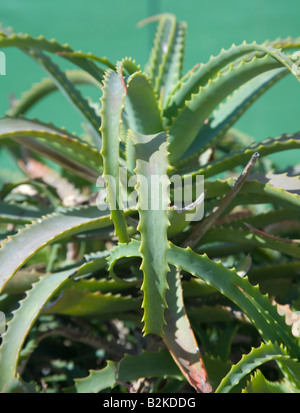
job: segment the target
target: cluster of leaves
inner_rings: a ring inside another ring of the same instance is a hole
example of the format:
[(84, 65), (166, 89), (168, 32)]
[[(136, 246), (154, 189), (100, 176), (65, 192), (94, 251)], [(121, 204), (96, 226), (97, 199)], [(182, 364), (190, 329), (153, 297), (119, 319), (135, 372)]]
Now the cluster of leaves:
[[(177, 392), (184, 391), (211, 392), (300, 392), (299, 311), (300, 307), (299, 182), (297, 165), (279, 173), (266, 155), (300, 147), (299, 132), (256, 143), (233, 128), (234, 124), (259, 97), (288, 73), (298, 78), (290, 51), (300, 48), (300, 39), (280, 39), (260, 45), (255, 43), (235, 45), (182, 75), (186, 26), (172, 15), (164, 14), (151, 19), (159, 21), (149, 61), (143, 71), (132, 59), (126, 58), (116, 64), (89, 53), (78, 52), (53, 40), (16, 33), (6, 28), (0, 29), (0, 48), (15, 46), (29, 56), (45, 70), (48, 76), (14, 102), (0, 122), (0, 144), (6, 147), (26, 177), (22, 179), (12, 173), (10, 183), (2, 183), (0, 209), (1, 236), (0, 261), (0, 309), (6, 314), (7, 324), (0, 348), (0, 389), (4, 392)], [(28, 117), (27, 111), (55, 90), (61, 91), (85, 121), (81, 136)], [(177, 210), (170, 178), (176, 173), (183, 182), (194, 182), (190, 206)], [(125, 209), (117, 202), (129, 189), (122, 173), (125, 169), (127, 178), (134, 178), (138, 202)], [(202, 221), (191, 220), (203, 207), (203, 194), (197, 194), (196, 178), (202, 174), (205, 179), (205, 215)], [(144, 208), (151, 192), (153, 175), (161, 178), (156, 200), (158, 208)], [(100, 106), (80, 93), (81, 84), (93, 85), (101, 98)], [(78, 66), (81, 70), (62, 71), (50, 55), (55, 54)], [(102, 175), (106, 183), (105, 195), (111, 208), (107, 210), (97, 191), (96, 180)]]

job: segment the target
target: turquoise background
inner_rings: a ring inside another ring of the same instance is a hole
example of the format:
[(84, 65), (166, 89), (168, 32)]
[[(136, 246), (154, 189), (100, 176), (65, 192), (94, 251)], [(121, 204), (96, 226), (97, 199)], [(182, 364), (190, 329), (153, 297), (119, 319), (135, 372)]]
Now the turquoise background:
[[(222, 0), (203, 1), (199, 0), (76, 0), (11, 0), (7, 1), (1, 0), (0, 7), (0, 21), (6, 26), (12, 26), (16, 32), (26, 32), (34, 36), (42, 34), (49, 39), (54, 37), (61, 43), (69, 43), (73, 49), (105, 56), (114, 61), (126, 56), (132, 56), (142, 65), (146, 63), (155, 26), (151, 25), (139, 29), (135, 26), (141, 19), (159, 12), (171, 12), (188, 23), (185, 66), (185, 72), (196, 63), (207, 61), (211, 54), (218, 54), (222, 47), (227, 48), (233, 43), (239, 44), (244, 40), (261, 42), (279, 37), (300, 36), (300, 0), (254, 0), (250, 1)], [(261, 98), (243, 117), (235, 126), (259, 141), (271, 136), (277, 136), (284, 132), (292, 133), (300, 130), (300, 85), (294, 77), (288, 76)], [(20, 96), (21, 92), (30, 88), (31, 84), (38, 81), (45, 76), (42, 70), (18, 49), (3, 49), (6, 55), (6, 76), (0, 76), (0, 116), (4, 116), (10, 95)], [(71, 131), (80, 131), (81, 120), (73, 108), (63, 97), (55, 93), (28, 113), (28, 117), (37, 117), (45, 121), (51, 121), (58, 126), (64, 126)], [(280, 166), (298, 162), (300, 157), (299, 150), (272, 156)], [(82, 93), (97, 100), (99, 95), (89, 87), (82, 87)], [(72, 68), (64, 60), (57, 58), (62, 68)]]

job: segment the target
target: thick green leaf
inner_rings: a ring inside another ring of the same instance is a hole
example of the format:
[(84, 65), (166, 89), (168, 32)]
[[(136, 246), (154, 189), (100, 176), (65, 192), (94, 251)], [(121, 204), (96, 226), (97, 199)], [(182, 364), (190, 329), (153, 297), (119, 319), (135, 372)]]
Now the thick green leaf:
[(4, 200), (7, 196), (11, 195), (11, 201), (13, 201), (13, 191), (17, 188), (21, 187), (21, 189), (24, 184), (30, 186), (43, 197), (45, 197), (55, 210), (58, 206), (59, 208), (58, 196), (54, 189), (49, 189), (46, 183), (43, 182), (38, 179), (26, 179), (24, 180), (4, 185), (0, 193), (0, 199)]
[(217, 225), (217, 227), (210, 229), (201, 239), (202, 246), (207, 243), (218, 242), (227, 242), (240, 244), (247, 245), (255, 247), (268, 248), (279, 251), (283, 253), (299, 259), (300, 257), (300, 243), (291, 242), (288, 238), (285, 242), (275, 238), (264, 236), (261, 234), (254, 231), (234, 228), (229, 228), (227, 227), (223, 228)]
[[(234, 269), (228, 269), (223, 266), (221, 262), (215, 262), (211, 260), (205, 255), (199, 255), (188, 248), (183, 249), (171, 244), (171, 248), (168, 251), (168, 262), (173, 265), (182, 269), (201, 279), (211, 286), (215, 288), (241, 308), (245, 313), (262, 336), (265, 342), (271, 341), (281, 343), (286, 346), (293, 357), (300, 358), (300, 353), (297, 342), (291, 333), (291, 329), (287, 326), (283, 317), (279, 315), (275, 306), (271, 305), (267, 296), (261, 294), (258, 286), (254, 286), (249, 282), (247, 277), (241, 278)], [(140, 256), (139, 247), (139, 242), (132, 240), (130, 244), (126, 245), (121, 245), (116, 248), (108, 259), (110, 267), (120, 258), (124, 256)]]
[(46, 275), (42, 273), (32, 269), (22, 269), (24, 270), (20, 270), (8, 281), (3, 290), (3, 294), (20, 294), (25, 292), (31, 288), (32, 284), (38, 281), (41, 277)]
[[(58, 90), (57, 85), (52, 78), (48, 77), (43, 79), (38, 83), (33, 84), (30, 90), (23, 92), (21, 96), (17, 101), (13, 103), (12, 107), (6, 112), (6, 115), (12, 117), (16, 117), (20, 115), (23, 115), (37, 103), (42, 99), (52, 93)], [(74, 84), (84, 84), (96, 86), (99, 86), (99, 84), (92, 76), (87, 73), (83, 71), (77, 70), (69, 70), (64, 72), (65, 75), (70, 82)]]
[(243, 310), (255, 326), (266, 342), (270, 340), (279, 342), (286, 346), (293, 356), (300, 358), (300, 352), (297, 344), (291, 333), (291, 329), (286, 325), (285, 321), (278, 313), (276, 307), (270, 305), (268, 298), (260, 293), (258, 286), (252, 286), (246, 277), (242, 278), (238, 276), (234, 269), (232, 270), (226, 269), (222, 264), (211, 261), (206, 255), (199, 255), (189, 249), (185, 250), (172, 245), (168, 255), (168, 262), (179, 267), (202, 279), (229, 298)]
[[(267, 182), (266, 183), (262, 183), (254, 179), (250, 176), (248, 181), (244, 184), (239, 193), (233, 201), (232, 206), (238, 203), (239, 199), (244, 197), (247, 203), (252, 204), (264, 202), (291, 208), (299, 208), (300, 204), (300, 196), (295, 193), (288, 192), (281, 188), (277, 188)], [(205, 191), (206, 189), (205, 198), (208, 200), (214, 197), (224, 196), (235, 183), (235, 179), (230, 178), (225, 180), (217, 180), (213, 182), (209, 181), (205, 181)]]
[(190, 100), (186, 101), (185, 106), (180, 109), (178, 115), (170, 127), (170, 162), (173, 163), (181, 157), (185, 150), (189, 147), (196, 137), (200, 129), (210, 114), (226, 97), (240, 86), (260, 74), (282, 66), (280, 62), (267, 55), (263, 58), (253, 58), (250, 62), (246, 60), (240, 62), (237, 66), (233, 65), (229, 67), (227, 71), (220, 73), (213, 79), (209, 80), (205, 86), (201, 86), (198, 92), (192, 95)]
[(142, 25), (159, 19), (156, 35), (148, 64), (146, 66), (145, 70), (149, 75), (154, 85), (156, 93), (160, 93), (161, 105), (164, 107), (172, 91), (179, 81), (182, 75), (183, 56), (186, 27), (186, 22), (177, 22), (177, 21), (174, 15), (168, 13), (165, 13), (146, 19), (139, 24)]
[(166, 323), (164, 327), (164, 341), (178, 366), (190, 384), (199, 392), (207, 393), (212, 391), (202, 357), (187, 316), (184, 305), (180, 275), (173, 266), (168, 274), (167, 280), (169, 287), (166, 293), (167, 308), (165, 311), (165, 317)]
[(124, 359), (121, 360), (117, 376), (118, 380), (125, 382), (135, 380), (141, 377), (166, 377), (175, 378), (181, 380), (182, 376), (180, 371), (177, 366), (173, 361), (168, 351), (161, 349), (155, 353), (144, 351), (138, 356), (125, 355)]
[(190, 167), (191, 163), (197, 161), (201, 153), (207, 148), (217, 144), (226, 134), (228, 131), (256, 101), (261, 96), (265, 93), (280, 80), (289, 73), (287, 69), (276, 69), (262, 74), (247, 82), (240, 87), (214, 110), (210, 117), (209, 122), (202, 127), (191, 145), (183, 155), (181, 160), (176, 163), (176, 168)]
[(131, 75), (132, 75), (137, 72), (140, 72), (141, 68), (140, 69), (140, 65), (137, 65), (136, 61), (130, 57), (125, 57), (127, 58), (124, 58), (120, 61), (118, 61), (115, 68), (120, 77), (124, 76), (126, 78)]
[[(72, 48), (68, 44), (62, 45), (58, 43), (55, 39), (49, 41), (42, 36), (36, 37), (32, 37), (27, 34), (16, 34), (11, 31), (12, 30), (1, 27), (0, 32), (0, 48), (11, 47), (17, 47), (23, 50), (33, 49), (39, 51), (45, 51), (53, 53), (64, 52), (73, 52)], [(83, 69), (89, 73), (99, 82), (101, 82), (103, 78), (104, 71), (96, 66), (93, 62), (86, 59), (81, 59), (71, 55), (65, 54), (67, 55), (62, 54), (65, 58)]]
[(265, 394), (270, 393), (277, 393), (275, 394), (284, 393), (300, 393), (300, 389), (293, 386), (288, 380), (284, 379), (280, 381), (276, 382), (270, 381), (266, 379), (260, 370), (257, 370), (251, 378), (246, 387), (243, 391), (243, 393), (261, 393)]
[[(235, 65), (237, 66), (244, 60), (245, 62), (250, 61), (254, 57), (271, 57), (279, 63), (279, 67), (283, 66), (292, 71), (292, 60), (278, 49), (266, 44), (260, 45), (254, 42), (249, 44), (243, 42), (242, 44), (237, 46), (233, 44), (228, 50), (222, 49), (219, 55), (211, 57), (207, 63), (194, 67), (191, 71), (186, 74), (176, 86), (170, 98), (165, 114), (167, 118), (175, 117), (180, 109), (183, 108), (186, 102), (192, 99), (192, 94), (197, 94), (200, 88), (205, 86), (213, 79), (226, 71)], [(241, 58), (246, 55), (243, 59)]]
[(282, 208), (278, 208), (278, 209), (270, 211), (255, 215), (240, 217), (237, 215), (235, 219), (233, 219), (234, 217), (226, 222), (226, 217), (223, 218), (225, 219), (221, 226), (225, 227), (240, 228), (238, 227), (244, 228), (244, 223), (250, 224), (256, 228), (263, 228), (275, 223), (279, 223), (285, 221), (288, 215), (288, 221), (293, 221), (293, 220), (297, 221), (299, 217), (299, 212), (295, 209)]
[[(39, 50), (29, 49), (26, 53), (38, 63), (53, 80), (62, 93), (70, 102), (83, 118), (87, 121), (91, 128), (91, 132), (93, 137), (93, 142), (90, 143), (100, 151), (101, 145), (101, 136), (99, 130), (101, 119), (94, 109), (90, 106), (88, 101), (83, 97), (78, 89), (76, 89), (72, 82), (69, 81), (64, 72), (60, 70), (59, 66), (51, 61), (51, 59)], [(100, 85), (99, 87), (99, 93), (100, 91)]]
[(106, 74), (102, 88), (103, 94), (101, 100), (102, 104), (101, 111), (102, 122), (101, 127), (102, 138), (103, 140), (101, 153), (103, 157), (103, 173), (107, 186), (107, 200), (110, 206), (111, 213), (111, 217), (114, 223), (116, 236), (117, 235), (121, 243), (128, 242), (127, 226), (124, 216), (121, 196), (120, 171), (120, 132), (121, 116), (124, 105), (124, 101), (126, 93), (126, 87), (121, 78), (113, 71), (109, 69)]
[(140, 250), (142, 257), (142, 263), (141, 268), (144, 274), (142, 289), (144, 293), (143, 307), (145, 312), (143, 317), (145, 334), (151, 333), (163, 335), (164, 315), (164, 311), (166, 307), (165, 295), (167, 287), (167, 273), (169, 269), (166, 261), (168, 248), (167, 229), (169, 225), (167, 213), (167, 208), (169, 204), (169, 181), (167, 177), (167, 169), (168, 165), (167, 158), (168, 154), (167, 147), (167, 136), (166, 132), (152, 135), (143, 135), (133, 132), (133, 140), (135, 145), (136, 159), (136, 167), (135, 171), (137, 175), (138, 209), (140, 217), (138, 228), (141, 235), (141, 243)]
[(185, 22), (177, 22), (175, 32), (173, 36), (172, 43), (170, 46), (170, 51), (167, 57), (166, 63), (161, 83), (162, 83), (161, 92), (162, 106), (165, 107), (170, 95), (174, 88), (182, 77), (183, 61), (184, 46), (185, 36), (187, 26)]
[(182, 380), (182, 377), (178, 368), (167, 351), (163, 350), (160, 350), (156, 353), (152, 353), (144, 351), (138, 356), (125, 355), (118, 365), (114, 362), (109, 361), (106, 367), (100, 370), (91, 370), (89, 376), (75, 380), (75, 384), (73, 388), (66, 389), (67, 392), (87, 393), (97, 393), (102, 390), (114, 388), (119, 383), (129, 382), (144, 377), (150, 378), (153, 377), (167, 377)]
[(83, 207), (81, 208), (75, 208), (54, 213), (36, 220), (31, 224), (20, 230), (17, 234), (2, 241), (0, 251), (0, 292), (6, 283), (25, 262), (38, 251), (46, 245), (50, 243), (71, 235), (87, 230), (91, 230), (97, 228), (101, 228), (110, 225), (111, 221), (106, 211), (100, 211), (95, 207)]
[(284, 50), (286, 50), (298, 48), (300, 47), (300, 38), (298, 37), (294, 38), (290, 36), (289, 37), (282, 39), (283, 38), (278, 38), (272, 41), (268, 41), (265, 43), (269, 44), (274, 47)]
[(49, 208), (40, 208), (38, 209), (34, 207), (26, 207), (15, 204), (4, 203), (0, 202), (0, 222), (6, 223), (23, 224), (29, 224), (33, 220), (39, 218), (43, 215), (50, 214), (53, 210)]
[(86, 278), (78, 278), (85, 274), (89, 274), (97, 269), (106, 269), (107, 265), (107, 256), (109, 255), (109, 251), (105, 251), (107, 252), (106, 257), (103, 257), (105, 265), (101, 265), (97, 259), (89, 263), (94, 264), (93, 266), (86, 263), (81, 265), (76, 274), (76, 281), (71, 280), (65, 287), (66, 289), (74, 287), (76, 291), (82, 292), (87, 291), (92, 293), (95, 292), (100, 292), (104, 295), (109, 293), (114, 294), (122, 293), (125, 294), (134, 289), (139, 285), (140, 281), (131, 281), (133, 282), (112, 279), (110, 278), (108, 279), (104, 278), (100, 279), (92, 278), (84, 279)]
[(289, 358), (288, 353), (281, 347), (275, 343), (270, 342), (265, 344), (263, 342), (259, 348), (253, 348), (249, 354), (243, 355), (241, 359), (237, 364), (233, 365), (231, 369), (227, 375), (223, 378), (220, 384), (216, 390), (216, 393), (227, 393), (231, 391), (235, 385), (237, 385), (241, 380), (243, 378), (253, 370), (262, 364), (272, 360), (284, 360)]
[(0, 145), (2, 139), (11, 138), (16, 141), (46, 157), (61, 165), (67, 169), (91, 182), (95, 183), (101, 172), (101, 167), (102, 161), (101, 156), (97, 150), (82, 142), (74, 135), (69, 133), (65, 130), (61, 130), (50, 124), (45, 124), (35, 120), (30, 120), (23, 118), (13, 118), (8, 117), (0, 119)]
[(155, 93), (152, 85), (146, 75), (140, 72), (136, 72), (127, 79), (126, 88), (127, 86), (127, 93), (125, 99), (123, 119), (123, 125), (126, 125), (127, 133), (126, 150), (127, 164), (131, 172), (135, 168), (135, 163), (134, 144), (128, 129), (145, 135), (157, 133), (162, 131), (162, 122)]
[(153, 134), (162, 131), (162, 124), (155, 94), (153, 88), (146, 75), (140, 72), (137, 72), (130, 76), (127, 81), (127, 92), (125, 100), (126, 124), (127, 122), (129, 128), (135, 132), (147, 135)]
[(73, 286), (65, 289), (63, 289), (59, 299), (54, 301), (53, 305), (48, 305), (45, 311), (46, 314), (62, 314), (74, 316), (96, 316), (103, 319), (110, 319), (116, 314), (131, 311), (139, 311), (141, 304), (140, 300), (131, 296), (123, 296), (119, 294), (112, 295), (110, 292), (105, 294), (99, 291), (91, 292), (86, 289), (79, 291), (76, 285)]
[(74, 379), (75, 383), (74, 387), (64, 389), (64, 393), (98, 393), (102, 390), (115, 387), (116, 383), (116, 379), (117, 363), (112, 361), (108, 361), (106, 366), (100, 370), (89, 370), (89, 376), (82, 378)]
[(296, 149), (300, 149), (300, 136), (299, 132), (294, 134), (285, 134), (273, 139), (270, 138), (264, 141), (257, 143), (245, 148), (241, 151), (235, 153), (231, 155), (225, 157), (219, 160), (214, 161), (202, 167), (197, 171), (192, 173), (191, 175), (194, 176), (198, 174), (203, 175), (207, 178), (225, 171), (230, 170), (245, 163), (255, 152), (259, 152), (261, 157), (269, 155), (275, 153), (287, 150)]
[(67, 51), (63, 51), (61, 52), (56, 52), (57, 55), (68, 58), (79, 58), (75, 60), (77, 61), (81, 59), (91, 61), (95, 61), (104, 65), (109, 68), (114, 70), (115, 68), (114, 64), (111, 62), (105, 57), (101, 57), (97, 56), (90, 52), (86, 53), (84, 53), (81, 51), (71, 52)]
[(8, 383), (16, 376), (19, 355), (25, 339), (30, 329), (37, 318), (40, 312), (46, 303), (55, 292), (68, 278), (72, 274), (72, 270), (55, 273), (48, 276), (43, 277), (33, 285), (32, 289), (28, 291), (26, 296), (20, 304), (19, 308), (15, 311), (14, 311), (12, 320), (8, 323), (6, 332), (2, 337), (2, 343), (0, 349), (0, 368), (1, 372), (0, 379), (0, 390), (3, 390)]
[(139, 23), (140, 26), (157, 20), (159, 21), (153, 45), (148, 63), (146, 65), (145, 71), (149, 76), (154, 86), (157, 93), (159, 93), (160, 88), (162, 85), (163, 76), (165, 75), (166, 67), (168, 59), (172, 51), (174, 39), (176, 31), (176, 19), (174, 15), (169, 13), (163, 13), (150, 18), (148, 18)]

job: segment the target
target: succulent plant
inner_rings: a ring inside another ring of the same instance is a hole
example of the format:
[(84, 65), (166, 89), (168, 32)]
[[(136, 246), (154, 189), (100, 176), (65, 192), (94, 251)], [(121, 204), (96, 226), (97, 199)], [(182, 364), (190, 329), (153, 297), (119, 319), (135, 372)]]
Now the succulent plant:
[[(147, 65), (143, 70), (133, 59), (126, 58), (114, 64), (108, 60), (41, 37), (36, 38), (0, 27), (0, 48), (17, 47), (41, 66), (48, 75), (14, 102), (0, 122), (0, 143), (6, 147), (23, 171), (23, 178), (12, 176), (9, 183), (2, 183), (0, 210), (1, 235), (0, 262), (0, 309), (6, 316), (7, 324), (0, 348), (0, 389), (4, 392), (93, 392), (162, 391), (179, 392), (186, 386), (195, 392), (268, 391), (299, 392), (299, 296), (300, 251), (299, 246), (299, 172), (294, 164), (288, 171), (279, 170), (266, 156), (277, 152), (300, 148), (299, 133), (256, 142), (245, 134), (233, 129), (233, 125), (258, 98), (288, 73), (300, 80), (292, 51), (300, 47), (300, 39), (279, 39), (259, 45), (254, 42), (235, 45), (183, 74), (184, 48), (186, 25), (170, 14), (161, 14), (141, 23), (158, 22), (154, 42)], [(58, 88), (85, 120), (81, 135), (26, 116), (32, 107)], [(99, 103), (84, 97), (78, 85), (90, 84), (99, 93)], [(57, 55), (79, 67), (75, 70), (62, 71), (50, 55)], [(266, 367), (264, 363), (275, 360), (277, 367)], [(187, 201), (178, 205), (178, 194)]]

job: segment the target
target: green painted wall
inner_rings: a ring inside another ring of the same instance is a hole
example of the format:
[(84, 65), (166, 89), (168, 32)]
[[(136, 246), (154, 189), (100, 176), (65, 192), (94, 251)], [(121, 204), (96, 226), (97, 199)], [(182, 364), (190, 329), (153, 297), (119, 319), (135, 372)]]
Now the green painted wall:
[[(266, 39), (291, 36), (300, 36), (300, 0), (250, 0), (214, 0), (210, 1), (194, 0), (54, 0), (0, 0), (0, 21), (5, 25), (11, 26), (18, 32), (27, 32), (34, 36), (42, 34), (48, 38), (54, 38), (63, 43), (68, 42), (73, 48), (105, 56), (114, 61), (128, 55), (133, 56), (141, 65), (146, 62), (154, 27), (148, 26), (141, 29), (136, 28), (137, 22), (149, 15), (166, 11), (175, 13), (180, 20), (185, 20), (188, 24), (185, 70), (202, 61), (207, 61), (211, 54), (217, 54), (222, 47), (227, 48), (233, 43), (240, 43), (244, 40), (262, 42)], [(256, 103), (239, 122), (236, 126), (260, 140), (286, 132), (290, 133), (300, 130), (300, 85), (294, 78), (290, 77), (283, 80)], [(7, 76), (0, 76), (0, 115), (4, 116), (10, 93), (19, 96), (22, 90), (30, 88), (31, 84), (45, 75), (27, 56), (18, 51), (5, 49)], [(57, 94), (50, 97), (29, 113), (30, 117), (39, 117), (45, 121), (52, 121), (59, 126), (64, 126), (71, 130), (79, 131), (81, 121), (71, 106), (65, 102), (63, 97)], [(273, 156), (281, 166), (299, 161), (299, 151)], [(89, 95), (91, 90), (87, 87), (82, 89), (85, 94)], [(69, 68), (61, 58), (62, 67)], [(98, 96), (93, 93), (92, 98), (97, 100)]]

